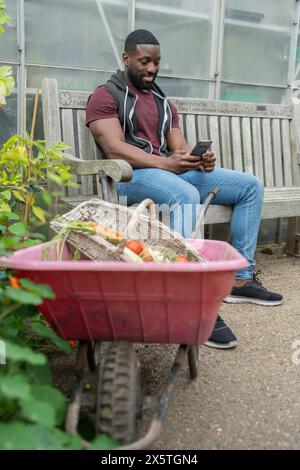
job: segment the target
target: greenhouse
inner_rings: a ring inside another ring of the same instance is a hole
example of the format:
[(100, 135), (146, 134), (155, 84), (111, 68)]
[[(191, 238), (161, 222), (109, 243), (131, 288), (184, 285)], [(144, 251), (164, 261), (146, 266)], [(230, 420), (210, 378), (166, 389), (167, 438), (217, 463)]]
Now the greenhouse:
[(250, 1), (236, 0), (160, 0), (53, 0), (7, 0), (6, 5), (11, 18), (0, 44), (0, 63), (12, 66), (17, 86), (8, 102), (8, 106), (0, 111), (1, 135), (2, 141), (11, 133), (22, 131), (24, 126), (24, 102), (25, 88), (28, 99), (27, 111), (30, 117), (32, 109), (30, 104), (34, 88), (40, 87), (42, 77), (56, 77), (61, 88), (90, 91), (106, 81), (113, 71), (121, 67), (121, 56), (124, 39), (131, 30), (141, 28), (150, 29), (159, 39), (163, 50), (159, 81), (170, 96), (204, 98), (262, 103), (283, 103), (288, 101), (300, 77), (300, 50), (298, 46), (299, 26), (299, 2), (295, 0), (254, 0)]

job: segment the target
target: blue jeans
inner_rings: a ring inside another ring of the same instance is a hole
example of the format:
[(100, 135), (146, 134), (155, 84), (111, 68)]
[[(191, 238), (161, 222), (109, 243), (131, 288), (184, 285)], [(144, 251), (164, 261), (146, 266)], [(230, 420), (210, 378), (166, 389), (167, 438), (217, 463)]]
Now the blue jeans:
[(179, 175), (163, 170), (152, 168), (134, 170), (132, 180), (127, 183), (118, 183), (116, 187), (118, 196), (126, 197), (129, 205), (136, 204), (146, 198), (150, 198), (157, 204), (167, 204), (168, 206), (179, 207), (184, 214), (183, 225), (178, 219), (176, 211), (170, 213), (170, 226), (180, 232), (183, 236), (188, 237), (195, 226), (196, 214), (196, 208), (203, 201), (210, 190), (217, 186), (222, 189), (213, 201), (212, 204), (224, 205), (232, 207), (231, 229), (232, 237), (232, 245), (249, 261), (249, 267), (238, 270), (236, 279), (247, 279), (251, 277), (255, 267), (254, 255), (256, 246), (263, 200), (264, 188), (262, 183), (255, 177), (246, 173), (220, 168), (215, 168), (213, 172), (207, 173), (196, 170), (189, 171)]

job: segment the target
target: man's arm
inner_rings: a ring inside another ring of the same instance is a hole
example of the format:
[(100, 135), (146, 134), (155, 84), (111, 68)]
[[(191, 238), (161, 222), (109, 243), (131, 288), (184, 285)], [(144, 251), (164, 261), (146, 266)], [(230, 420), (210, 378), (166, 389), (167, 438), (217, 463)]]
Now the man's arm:
[[(190, 159), (193, 155), (190, 155), (191, 150), (188, 145), (180, 129), (178, 128), (173, 128), (172, 131), (167, 134), (167, 141), (169, 150), (187, 157), (189, 155)], [(212, 151), (208, 150), (202, 156), (201, 161), (199, 161), (199, 157), (195, 157), (198, 159), (198, 164), (197, 169), (208, 173), (213, 171), (215, 164), (216, 159)]]
[(167, 133), (167, 139), (168, 149), (173, 152), (184, 153), (190, 154), (190, 150), (186, 141), (180, 129), (178, 128), (172, 128), (172, 131)]
[(124, 134), (118, 118), (110, 118), (106, 119), (101, 119), (93, 121), (89, 125), (90, 130), (94, 138), (103, 150), (107, 158), (124, 159), (135, 168), (157, 168), (172, 172), (179, 174), (199, 167), (199, 158), (191, 156), (185, 153), (181, 154), (174, 153), (173, 155), (167, 158), (148, 153), (139, 148), (125, 142)]

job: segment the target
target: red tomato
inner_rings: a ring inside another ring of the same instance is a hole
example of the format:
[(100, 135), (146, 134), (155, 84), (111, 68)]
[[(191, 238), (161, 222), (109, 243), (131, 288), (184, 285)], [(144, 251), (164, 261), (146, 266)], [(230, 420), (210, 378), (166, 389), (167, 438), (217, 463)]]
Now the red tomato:
[(131, 240), (126, 242), (125, 247), (127, 248), (133, 252), (138, 255), (142, 252), (144, 248), (143, 245), (136, 240)]

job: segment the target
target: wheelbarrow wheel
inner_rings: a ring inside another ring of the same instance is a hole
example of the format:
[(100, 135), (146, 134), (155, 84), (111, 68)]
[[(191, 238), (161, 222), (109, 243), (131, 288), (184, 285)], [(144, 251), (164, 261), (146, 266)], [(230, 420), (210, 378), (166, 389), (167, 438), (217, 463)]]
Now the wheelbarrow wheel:
[(133, 344), (122, 342), (111, 343), (108, 347), (99, 370), (99, 377), (97, 399), (96, 422), (96, 429), (97, 433), (105, 433), (122, 444), (127, 444), (136, 440), (137, 430), (137, 421), (140, 411), (140, 386), (139, 363)]
[(188, 352), (188, 361), (190, 376), (191, 379), (193, 379), (197, 378), (198, 374), (199, 354), (199, 347), (197, 346), (190, 346)]

